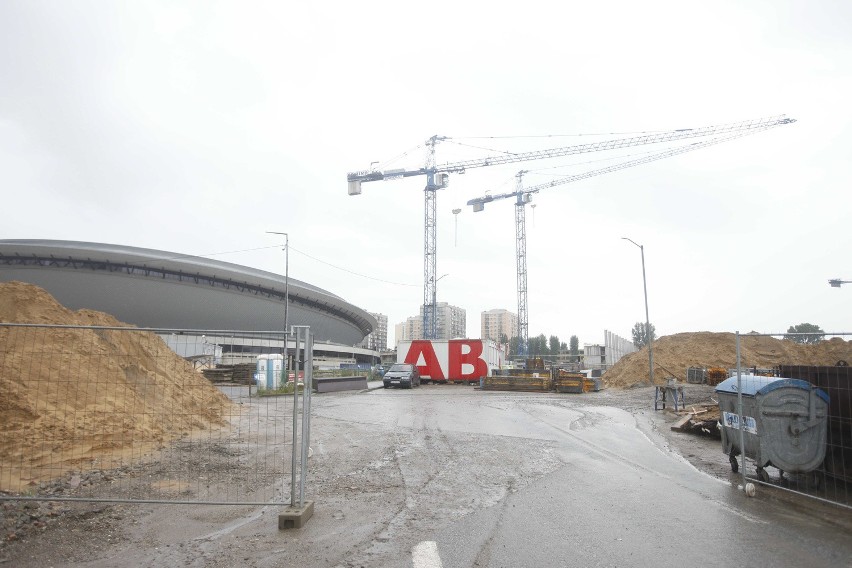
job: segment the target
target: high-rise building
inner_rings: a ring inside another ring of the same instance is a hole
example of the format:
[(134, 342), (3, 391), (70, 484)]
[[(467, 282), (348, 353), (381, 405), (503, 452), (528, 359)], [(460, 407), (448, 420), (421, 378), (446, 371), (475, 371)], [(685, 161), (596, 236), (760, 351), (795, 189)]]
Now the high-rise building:
[[(436, 313), (436, 339), (448, 339), (465, 338), (467, 334), (466, 327), (466, 310), (459, 307), (450, 305), (446, 302), (439, 302), (435, 305)], [(421, 322), (423, 315), (424, 309), (421, 305), (420, 314)]]
[(509, 311), (504, 309), (494, 309), (481, 312), (481, 339), (491, 339), (499, 342), (502, 335), (509, 339), (517, 335), (518, 321), (518, 315)]
[[(436, 306), (436, 339), (448, 340), (447, 339), (467, 338), (466, 323), (466, 309), (450, 305), (445, 302), (438, 302)], [(402, 340), (416, 340), (424, 338), (423, 327), (423, 306), (420, 307), (420, 315), (410, 317), (404, 322), (396, 325), (396, 343)]]
[(387, 349), (387, 339), (388, 317), (384, 314), (369, 312), (376, 320), (378, 325), (375, 329), (362, 340), (360, 346), (369, 349), (380, 352)]
[(423, 335), (422, 329), (422, 318), (417, 316), (413, 316), (406, 319), (407, 320), (395, 325), (395, 345), (404, 340), (411, 340), (422, 339)]
[(396, 324), (395, 323), (394, 331), (395, 329), (394, 340), (394, 350), (395, 350), (399, 342), (405, 339), (405, 330), (406, 322), (401, 322)]

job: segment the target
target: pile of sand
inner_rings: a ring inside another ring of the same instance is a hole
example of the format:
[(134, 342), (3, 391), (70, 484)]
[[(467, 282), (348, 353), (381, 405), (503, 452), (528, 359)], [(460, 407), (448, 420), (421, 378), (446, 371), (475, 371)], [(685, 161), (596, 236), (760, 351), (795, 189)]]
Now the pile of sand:
[[(29, 484), (62, 476), (68, 469), (107, 468), (137, 460), (171, 440), (204, 429), (222, 427), (232, 406), (227, 398), (151, 332), (69, 328), (0, 326), (0, 490), (19, 491)], [(0, 284), (0, 322), (91, 326), (130, 327), (111, 316), (90, 310), (71, 311), (60, 305), (49, 293), (34, 285), (14, 282)]]
[[(685, 382), (687, 367), (713, 367), (736, 368), (736, 336), (732, 333), (697, 332), (693, 333), (681, 333), (663, 337), (653, 342), (653, 351), (655, 383), (662, 385), (669, 376)], [(770, 337), (741, 335), (741, 363), (745, 367), (771, 368), (781, 364), (794, 365), (834, 365), (841, 360), (852, 362), (852, 343), (839, 338), (835, 338), (812, 345), (806, 345)], [(644, 348), (625, 357), (604, 374), (603, 381), (607, 387), (625, 388), (638, 384), (650, 384), (648, 348)]]

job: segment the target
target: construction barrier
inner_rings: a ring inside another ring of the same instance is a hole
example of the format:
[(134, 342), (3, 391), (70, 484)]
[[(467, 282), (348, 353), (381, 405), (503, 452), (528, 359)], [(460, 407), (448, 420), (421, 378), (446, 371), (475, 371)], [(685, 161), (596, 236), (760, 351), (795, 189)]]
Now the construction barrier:
[[(306, 458), (309, 427), (310, 389), (302, 389), (294, 399), (292, 386), (282, 382), (279, 389), (257, 389), (245, 369), (236, 377), (233, 364), (218, 365), (221, 358), (230, 351), (267, 353), (276, 348), (283, 353), (286, 334), (274, 332), (150, 329), (124, 327), (0, 323), (0, 389), (5, 407), (0, 417), (0, 500), (60, 500), (209, 504), (285, 504), (303, 501)], [(306, 330), (302, 340), (296, 335), (296, 352), (289, 350), (300, 376), (312, 380), (312, 339)]]
[(552, 381), (549, 375), (543, 377), (525, 376), (515, 376), (497, 375), (484, 378), (482, 389), (488, 391), (504, 391), (527, 392), (548, 392), (553, 390), (553, 386)]
[(572, 393), (577, 394), (591, 392), (596, 392), (601, 390), (601, 378), (590, 378), (580, 374), (565, 374), (561, 373), (554, 378), (554, 387), (557, 393)]
[[(738, 367), (728, 374), (733, 375), (717, 388), (720, 401), (721, 422), (724, 433), (722, 451), (729, 455), (732, 470), (742, 476), (740, 487), (745, 488), (749, 483), (766, 485), (852, 508), (852, 377), (846, 359), (831, 360), (835, 365), (796, 365), (796, 359), (806, 362), (848, 352), (849, 333), (801, 334), (805, 340), (785, 334), (736, 334), (735, 340)], [(783, 362), (770, 371), (752, 364), (755, 358), (753, 346), (778, 340), (785, 341)], [(824, 335), (834, 336), (831, 340), (824, 339)], [(748, 356), (742, 354), (748, 348)]]

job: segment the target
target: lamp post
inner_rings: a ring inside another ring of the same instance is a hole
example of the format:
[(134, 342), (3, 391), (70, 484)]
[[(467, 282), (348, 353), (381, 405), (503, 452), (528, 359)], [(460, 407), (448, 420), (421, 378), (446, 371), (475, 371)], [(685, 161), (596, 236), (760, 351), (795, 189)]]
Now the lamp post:
[[(296, 498), (297, 441), (297, 432), (298, 424), (297, 420), (298, 410), (298, 365), (294, 371), (293, 390), (293, 438), (291, 464), (291, 495), (290, 506), (295, 508)], [(285, 235), (285, 299), (284, 322), (285, 331), (284, 344), (285, 370), (288, 381), (290, 366), (288, 343), (289, 342), (288, 329), (289, 322), (288, 318), (289, 302), (289, 237), (288, 233), (267, 231), (268, 234)], [(304, 468), (301, 476), (302, 489), (304, 489)], [(298, 346), (299, 342), (297, 339), (296, 344), (297, 351), (296, 354), (298, 357)], [(302, 388), (311, 388), (308, 384)], [(303, 437), (305, 427), (303, 421)], [(303, 468), (305, 462), (302, 462)]]
[(458, 215), (461, 211), (460, 207), (452, 210), (452, 212), (455, 218), (455, 225), (454, 242), (454, 246), (457, 246), (457, 235), (458, 219)]
[(433, 288), (432, 305), (432, 333), (435, 336), (429, 339), (439, 339), (437, 336), (437, 316), (436, 312), (437, 308), (437, 284), (440, 280), (449, 275), (450, 274), (444, 274), (435, 280)]
[(653, 386), (654, 383), (653, 352), (652, 348), (653, 340), (653, 334), (651, 330), (649, 318), (647, 292), (647, 288), (645, 271), (644, 252), (644, 247), (631, 239), (626, 237), (622, 237), (623, 240), (627, 240), (636, 246), (640, 248), (642, 263), (642, 270), (645, 306), (646, 318), (646, 336), (648, 340), (649, 354), (649, 369), (650, 381)]
[[(285, 340), (284, 341), (284, 353), (287, 371), (287, 377), (289, 381), (289, 368), (288, 345), (288, 328), (289, 322), (288, 318), (289, 302), (289, 237), (288, 233), (267, 231), (268, 234), (282, 235), (285, 236), (285, 298), (284, 321)], [(294, 385), (298, 381), (294, 379)]]

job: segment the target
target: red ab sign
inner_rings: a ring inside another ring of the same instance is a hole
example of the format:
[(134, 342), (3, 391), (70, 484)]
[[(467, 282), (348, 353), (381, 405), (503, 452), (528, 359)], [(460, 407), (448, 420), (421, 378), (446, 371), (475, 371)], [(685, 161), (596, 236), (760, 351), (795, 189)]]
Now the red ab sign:
[(488, 375), (488, 366), (483, 356), (483, 340), (458, 340), (440, 341), (416, 340), (411, 342), (403, 362), (417, 365), (420, 375), (434, 381), (463, 380), (472, 381)]

